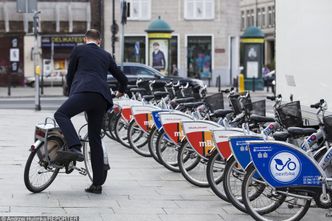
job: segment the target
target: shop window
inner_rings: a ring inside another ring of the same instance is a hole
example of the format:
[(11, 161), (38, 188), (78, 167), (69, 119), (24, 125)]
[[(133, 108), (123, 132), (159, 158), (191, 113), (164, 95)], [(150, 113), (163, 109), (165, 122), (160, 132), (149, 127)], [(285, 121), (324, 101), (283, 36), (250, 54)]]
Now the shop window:
[(74, 21), (73, 24), (73, 31), (71, 32), (76, 33), (85, 33), (87, 30), (87, 25), (86, 21)]
[(149, 20), (151, 17), (151, 0), (128, 0), (126, 1), (130, 3), (130, 14), (128, 18), (130, 20)]
[(169, 74), (174, 75), (172, 76), (177, 76), (178, 74), (178, 36), (172, 36), (171, 41), (170, 39), (171, 49), (171, 70)]
[(187, 19), (191, 19), (195, 20), (195, 19), (199, 20), (204, 19), (214, 19), (215, 15), (215, 1), (213, 0), (185, 0), (184, 3), (184, 18)]
[(54, 31), (56, 27), (56, 22), (54, 21), (42, 21), (41, 24), (41, 29), (43, 33), (54, 33)]
[(212, 45), (212, 37), (210, 36), (189, 36), (188, 39), (188, 47), (187, 52), (188, 58), (187, 63), (188, 77), (203, 79), (206, 79), (211, 78), (212, 70), (212, 49), (211, 51)]
[(131, 37), (127, 36), (125, 37), (124, 56), (124, 61), (127, 62), (132, 62), (141, 63), (145, 64), (146, 62), (146, 58), (145, 60), (146, 55), (145, 50), (145, 37), (143, 36), (135, 36)]
[(23, 22), (21, 21), (9, 21), (9, 30), (12, 32), (23, 32), (24, 30)]

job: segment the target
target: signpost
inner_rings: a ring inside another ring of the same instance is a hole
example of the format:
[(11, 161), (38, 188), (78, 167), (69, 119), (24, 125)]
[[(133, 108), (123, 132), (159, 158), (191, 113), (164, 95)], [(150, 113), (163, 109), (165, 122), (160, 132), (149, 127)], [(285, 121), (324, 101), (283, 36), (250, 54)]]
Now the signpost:
[[(39, 49), (38, 45), (39, 25), (39, 15), (41, 12), (37, 10), (37, 0), (16, 0), (17, 12), (20, 13), (34, 13), (33, 20), (33, 33), (35, 38), (34, 42), (33, 53), (34, 66), (35, 76), (35, 110), (39, 111), (40, 109), (41, 111), (40, 98), (40, 89), (39, 85), (40, 67), (38, 64)], [(14, 60), (12, 61), (15, 61), (16, 56), (19, 57), (19, 51), (15, 50), (11, 50), (10, 55)]]

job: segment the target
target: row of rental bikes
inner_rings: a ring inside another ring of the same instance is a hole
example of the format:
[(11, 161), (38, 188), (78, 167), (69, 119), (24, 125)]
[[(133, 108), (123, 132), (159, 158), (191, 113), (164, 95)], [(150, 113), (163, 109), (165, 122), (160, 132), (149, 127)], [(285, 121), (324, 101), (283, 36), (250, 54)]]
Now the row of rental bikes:
[[(324, 116), (327, 109), (327, 103), (322, 99), (310, 107), (317, 110), (317, 125), (306, 125), (302, 118), (300, 101), (282, 102), (282, 95), (267, 97), (273, 104), (274, 117), (266, 117), (266, 100), (252, 101), (249, 93), (239, 94), (232, 89), (208, 96), (205, 95), (206, 88), (158, 81), (148, 81), (138, 80), (135, 87), (130, 88), (130, 95), (114, 100), (114, 107), (105, 116), (103, 128), (103, 134), (144, 157), (150, 157), (170, 171), (181, 173), (186, 180), (196, 186), (204, 188), (211, 188), (219, 198), (234, 205), (239, 210), (250, 215), (256, 220), (301, 220), (311, 207), (316, 208), (330, 209), (332, 205), (332, 149), (330, 145), (332, 138), (332, 116)], [(83, 175), (92, 175), (89, 159), (89, 148), (84, 145), (85, 167), (78, 169)], [(33, 192), (29, 172), (30, 168), (28, 159), (25, 176), (26, 186)], [(66, 172), (72, 168), (77, 169), (76, 166), (65, 165)], [(51, 164), (42, 165), (48, 171)], [(36, 190), (42, 191), (46, 186)], [(38, 126), (36, 131), (41, 130)]]

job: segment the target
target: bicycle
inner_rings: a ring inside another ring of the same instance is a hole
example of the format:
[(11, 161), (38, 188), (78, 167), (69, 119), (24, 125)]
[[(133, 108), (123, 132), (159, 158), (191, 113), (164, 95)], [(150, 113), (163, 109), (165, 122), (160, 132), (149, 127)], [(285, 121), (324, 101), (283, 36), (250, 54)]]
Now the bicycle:
[[(93, 174), (91, 164), (90, 149), (87, 132), (83, 136), (79, 135), (82, 146), (84, 158), (84, 167), (76, 167), (76, 161), (63, 161), (59, 159), (57, 151), (62, 150), (66, 142), (60, 129), (54, 119), (47, 117), (44, 122), (45, 123), (37, 124), (35, 128), (34, 138), (35, 142), (29, 149), (30, 153), (25, 166), (24, 173), (24, 182), (27, 189), (33, 193), (37, 193), (41, 192), (50, 186), (62, 168), (66, 170), (63, 173), (69, 174), (76, 170), (82, 175), (87, 175), (92, 182)], [(103, 144), (104, 158), (104, 174), (105, 182), (107, 175), (107, 171), (110, 169), (108, 161), (107, 148)], [(78, 135), (88, 125), (84, 124), (79, 130)]]

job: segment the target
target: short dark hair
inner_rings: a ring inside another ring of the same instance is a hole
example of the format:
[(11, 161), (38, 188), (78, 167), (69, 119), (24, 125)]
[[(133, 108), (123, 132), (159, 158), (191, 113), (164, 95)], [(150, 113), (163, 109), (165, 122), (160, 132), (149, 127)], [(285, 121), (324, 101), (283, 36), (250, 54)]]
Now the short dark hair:
[(154, 46), (160, 46), (158, 42), (154, 42), (153, 45)]
[(101, 38), (99, 31), (98, 31), (95, 29), (91, 29), (89, 30), (85, 33), (85, 37), (93, 40), (100, 40)]

